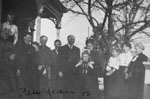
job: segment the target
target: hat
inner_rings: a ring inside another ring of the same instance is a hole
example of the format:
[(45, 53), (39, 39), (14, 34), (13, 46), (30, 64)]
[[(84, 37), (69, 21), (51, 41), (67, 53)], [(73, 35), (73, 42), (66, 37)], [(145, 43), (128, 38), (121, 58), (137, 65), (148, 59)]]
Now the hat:
[(134, 46), (137, 47), (138, 47), (143, 50), (145, 49), (144, 45), (142, 43), (138, 43)]

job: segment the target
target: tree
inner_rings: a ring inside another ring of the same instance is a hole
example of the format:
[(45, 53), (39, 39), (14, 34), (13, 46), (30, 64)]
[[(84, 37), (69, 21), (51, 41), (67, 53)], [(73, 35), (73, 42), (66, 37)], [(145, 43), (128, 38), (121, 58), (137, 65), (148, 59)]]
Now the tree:
[(147, 0), (61, 0), (62, 3), (67, 7), (69, 11), (77, 15), (83, 15), (88, 21), (92, 27), (94, 33), (93, 38), (98, 42), (104, 42), (103, 45), (106, 45), (106, 49), (110, 49), (113, 42), (114, 44), (114, 40), (119, 41), (120, 43), (120, 39), (122, 42), (130, 42), (130, 41), (134, 35), (135, 35), (138, 33), (142, 33), (149, 34), (147, 33), (149, 32), (145, 31), (148, 27), (149, 29), (150, 21), (150, 2)]

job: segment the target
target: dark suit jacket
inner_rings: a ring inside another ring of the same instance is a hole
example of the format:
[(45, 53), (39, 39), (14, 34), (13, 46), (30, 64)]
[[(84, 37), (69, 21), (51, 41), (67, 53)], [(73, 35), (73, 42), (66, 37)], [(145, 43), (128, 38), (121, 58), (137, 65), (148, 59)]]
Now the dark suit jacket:
[(24, 42), (19, 42), (21, 43), (17, 43), (16, 48), (16, 54), (17, 68), (18, 69), (22, 72), (20, 73), (27, 74), (28, 74), (31, 69), (32, 64), (33, 60), (33, 56), (35, 51), (34, 52), (34, 48), (30, 45), (25, 44)]
[(68, 75), (72, 75), (75, 71), (75, 66), (78, 62), (80, 59), (80, 49), (75, 46), (74, 45), (72, 49), (70, 49), (68, 45), (65, 45), (61, 47), (59, 51), (58, 58), (59, 71), (60, 71), (65, 75), (63, 76)]
[(57, 62), (58, 54), (56, 51), (56, 49), (55, 49), (51, 51), (52, 63), (52, 73), (53, 77), (56, 77), (58, 74), (58, 66)]
[(51, 54), (51, 49), (50, 48), (46, 46), (43, 48), (40, 46), (40, 48), (38, 52), (37, 53), (36, 59), (39, 66), (40, 65), (51, 66), (52, 61)]

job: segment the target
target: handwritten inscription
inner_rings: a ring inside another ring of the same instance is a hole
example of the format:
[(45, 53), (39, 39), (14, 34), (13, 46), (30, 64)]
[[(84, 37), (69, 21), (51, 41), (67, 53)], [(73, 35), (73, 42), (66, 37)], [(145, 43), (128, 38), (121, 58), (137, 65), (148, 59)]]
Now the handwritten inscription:
[(50, 89), (37, 90), (33, 90), (25, 88), (20, 88), (19, 93), (19, 97), (21, 97), (23, 95), (27, 96), (38, 95), (47, 95), (52, 99), (52, 96), (50, 95), (55, 94), (76, 94), (81, 93), (83, 97), (84, 96), (89, 96), (90, 95), (90, 91), (74, 92), (76, 91), (72, 90), (52, 90), (49, 88)]

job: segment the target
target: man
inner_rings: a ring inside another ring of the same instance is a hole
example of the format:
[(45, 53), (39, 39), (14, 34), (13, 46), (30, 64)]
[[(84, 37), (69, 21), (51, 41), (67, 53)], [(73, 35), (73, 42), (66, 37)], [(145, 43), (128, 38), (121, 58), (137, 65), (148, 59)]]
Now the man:
[[(36, 59), (38, 67), (38, 68), (40, 75), (40, 90), (44, 90), (44, 89), (48, 90), (48, 88), (51, 88), (51, 67), (52, 63), (51, 54), (51, 50), (50, 48), (46, 46), (47, 40), (48, 42), (48, 37), (43, 35), (43, 36), (40, 37), (40, 44), (39, 51), (37, 53)], [(45, 94), (40, 98), (43, 99), (49, 99), (49, 97)]]
[[(55, 49), (53, 49), (51, 54), (52, 58), (52, 84), (53, 88), (51, 88), (55, 90), (56, 88), (56, 90), (60, 88), (60, 86), (59, 86), (61, 81), (60, 80), (58, 74), (58, 60), (57, 62), (58, 54), (59, 50), (61, 46), (61, 41), (57, 39), (57, 40), (54, 41), (54, 43)], [(56, 95), (56, 94), (52, 96), (52, 98), (57, 99), (59, 99), (60, 95)]]
[[(73, 35), (69, 35), (67, 38), (68, 42), (69, 43), (65, 45), (60, 48), (58, 56), (59, 73), (59, 77), (63, 78), (62, 79), (62, 84), (61, 86), (63, 91), (70, 90), (74, 91), (73, 89), (74, 85), (74, 81), (75, 83), (74, 78), (75, 70), (75, 66), (78, 62), (80, 58), (80, 49), (78, 47), (74, 46), (75, 38)], [(72, 99), (75, 97), (71, 94), (64, 94), (63, 97), (63, 99)]]
[[(30, 75), (32, 71), (31, 70), (33, 64), (32, 63), (34, 51), (34, 49), (31, 45), (32, 38), (31, 33), (27, 33), (24, 35), (24, 39), (23, 42), (18, 42), (16, 45), (16, 56), (17, 66), (16, 70), (18, 78), (18, 88), (24, 88), (29, 89), (31, 86), (31, 82), (33, 81), (29, 81)], [(23, 96), (22, 94), (21, 99), (27, 99), (29, 98), (24, 95)], [(20, 94), (20, 89), (19, 92)]]
[(61, 45), (61, 41), (57, 39), (57, 40), (54, 41), (54, 43), (55, 49), (53, 49), (51, 54), (52, 58), (52, 70), (53, 82), (55, 85), (56, 81), (56, 80), (58, 76), (58, 72), (57, 68), (58, 70), (57, 59), (59, 50), (58, 52), (59, 48), (60, 50)]

